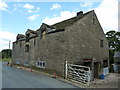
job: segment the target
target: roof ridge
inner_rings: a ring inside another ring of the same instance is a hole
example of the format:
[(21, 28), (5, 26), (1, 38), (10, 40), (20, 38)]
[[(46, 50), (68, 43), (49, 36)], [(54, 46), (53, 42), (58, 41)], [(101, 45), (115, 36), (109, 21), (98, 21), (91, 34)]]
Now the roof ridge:
[[(50, 25), (58, 29), (65, 28), (65, 27), (70, 25), (83, 18), (90, 13), (94, 11), (95, 10), (90, 10), (92, 11), (87, 12), (83, 14), (84, 13), (80, 13), (80, 14), (76, 16), (65, 20), (54, 24), (52, 25)], [(81, 11), (80, 10), (80, 12), (81, 12)], [(78, 13), (79, 13), (79, 12), (78, 11)]]

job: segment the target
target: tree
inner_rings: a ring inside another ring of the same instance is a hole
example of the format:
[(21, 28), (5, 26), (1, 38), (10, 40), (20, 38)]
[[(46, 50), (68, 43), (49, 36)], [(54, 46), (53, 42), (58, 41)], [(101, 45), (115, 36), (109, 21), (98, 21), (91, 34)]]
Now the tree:
[(2, 59), (7, 58), (11, 58), (12, 52), (12, 50), (10, 49), (5, 49), (1, 51), (2, 53)]
[(109, 52), (110, 64), (115, 63), (113, 62), (114, 58), (114, 55), (115, 51), (120, 51), (120, 32), (117, 32), (113, 30), (111, 31), (110, 31), (106, 33), (106, 37), (108, 41), (109, 45)]

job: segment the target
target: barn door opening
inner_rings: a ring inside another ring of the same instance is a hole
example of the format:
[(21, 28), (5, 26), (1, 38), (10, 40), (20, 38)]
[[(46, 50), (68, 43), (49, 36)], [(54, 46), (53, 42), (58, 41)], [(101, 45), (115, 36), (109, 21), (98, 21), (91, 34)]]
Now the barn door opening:
[(104, 60), (103, 63), (103, 73), (105, 76), (109, 74), (108, 61), (109, 60)]
[(84, 66), (86, 66), (90, 67), (91, 70), (92, 68), (92, 59), (83, 59)]
[(94, 78), (99, 78), (99, 73), (100, 63), (98, 62), (94, 62)]

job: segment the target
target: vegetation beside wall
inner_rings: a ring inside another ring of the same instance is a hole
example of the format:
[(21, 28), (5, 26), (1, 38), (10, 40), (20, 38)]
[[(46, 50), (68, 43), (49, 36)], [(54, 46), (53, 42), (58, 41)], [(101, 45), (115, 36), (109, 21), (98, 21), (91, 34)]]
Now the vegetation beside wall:
[(0, 59), (0, 61), (12, 62), (12, 59), (8, 58), (3, 58), (5, 59)]
[(106, 37), (108, 41), (109, 45), (109, 54), (110, 66), (114, 63), (114, 54), (116, 51), (120, 51), (120, 32), (118, 32), (116, 31), (112, 30), (106, 33)]
[(2, 59), (7, 58), (11, 58), (12, 54), (12, 50), (10, 49), (4, 49), (1, 51), (2, 55)]
[(33, 70), (39, 71), (45, 73), (49, 75), (53, 75), (54, 73), (55, 72), (57, 76), (62, 77), (64, 77), (63, 74), (55, 70), (44, 68), (40, 68), (33, 66), (26, 66), (18, 64), (13, 64), (17, 66), (22, 66), (26, 68), (29, 68)]
[(33, 66), (29, 67), (29, 68), (39, 71), (52, 75), (53, 75), (54, 71), (55, 72), (57, 76), (64, 77), (61, 75), (63, 74), (55, 70), (51, 69), (44, 68), (40, 68)]

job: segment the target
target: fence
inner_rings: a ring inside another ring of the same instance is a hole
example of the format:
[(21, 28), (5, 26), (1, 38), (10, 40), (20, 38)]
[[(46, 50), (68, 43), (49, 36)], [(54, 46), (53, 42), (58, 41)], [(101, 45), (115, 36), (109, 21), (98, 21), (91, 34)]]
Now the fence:
[(67, 64), (67, 60), (66, 62), (66, 77), (67, 79), (77, 83), (79, 83), (89, 86), (90, 84), (90, 67), (78, 65), (71, 64)]

